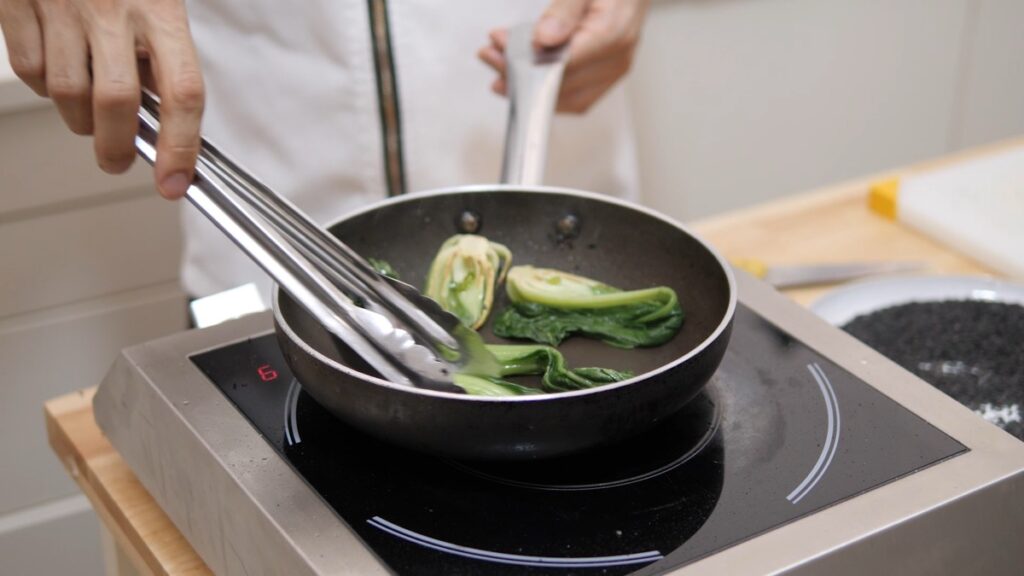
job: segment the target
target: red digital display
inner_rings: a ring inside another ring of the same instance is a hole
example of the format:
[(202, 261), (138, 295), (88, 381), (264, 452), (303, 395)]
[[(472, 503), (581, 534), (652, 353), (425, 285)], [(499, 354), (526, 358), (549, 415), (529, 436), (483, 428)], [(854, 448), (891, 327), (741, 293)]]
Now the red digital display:
[(257, 372), (262, 382), (268, 382), (276, 380), (278, 377), (278, 372), (272, 368), (270, 364), (265, 364), (257, 367)]

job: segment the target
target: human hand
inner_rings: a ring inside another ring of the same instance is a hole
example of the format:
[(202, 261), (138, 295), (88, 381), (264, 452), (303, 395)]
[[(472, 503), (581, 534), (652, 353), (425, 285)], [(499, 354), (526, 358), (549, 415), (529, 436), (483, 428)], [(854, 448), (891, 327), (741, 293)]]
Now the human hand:
[(160, 193), (169, 199), (183, 196), (191, 182), (199, 145), (199, 129), (205, 99), (203, 79), (189, 29), (183, 0), (0, 0), (0, 19), (12, 68), (38, 95), (51, 97), (68, 127), (76, 134), (93, 135), (97, 164), (108, 173), (126, 172), (135, 157), (134, 139), (138, 126), (137, 114), (142, 84), (161, 94), (161, 124), (154, 175)]
[[(583, 113), (602, 97), (629, 70), (642, 27), (649, 0), (552, 0), (534, 30), (534, 43), (541, 47), (556, 47), (569, 42), (569, 57), (563, 77), (557, 108), (561, 112)], [(478, 57), (500, 74), (492, 85), (492, 91), (506, 96), (507, 90), (505, 47), (507, 39), (506, 29), (497, 29), (490, 32), (491, 43), (478, 51)]]

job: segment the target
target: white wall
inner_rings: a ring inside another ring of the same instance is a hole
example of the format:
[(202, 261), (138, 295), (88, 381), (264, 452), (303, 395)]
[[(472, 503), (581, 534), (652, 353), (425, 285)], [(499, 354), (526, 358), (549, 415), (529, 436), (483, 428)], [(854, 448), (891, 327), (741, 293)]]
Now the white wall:
[(968, 147), (1024, 133), (1024, 0), (971, 0), (967, 25), (968, 40), (963, 47), (962, 81), (959, 86), (962, 94), (955, 118), (957, 123), (952, 143), (953, 147)]
[(630, 84), (639, 134), (644, 201), (681, 219), (692, 219), (828, 184), (1024, 132), (1024, 3), (1019, 0), (663, 0), (654, 2)]

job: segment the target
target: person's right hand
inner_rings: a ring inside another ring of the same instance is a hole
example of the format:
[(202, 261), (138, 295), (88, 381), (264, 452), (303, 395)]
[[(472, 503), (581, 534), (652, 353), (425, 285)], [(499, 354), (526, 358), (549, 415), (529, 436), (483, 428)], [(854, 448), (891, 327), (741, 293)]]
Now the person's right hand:
[(161, 124), (154, 175), (160, 193), (169, 199), (183, 196), (191, 182), (199, 145), (199, 129), (205, 99), (202, 75), (190, 33), (183, 0), (0, 0), (0, 19), (13, 71), (38, 94), (51, 97), (69, 128), (77, 134), (93, 135), (97, 164), (108, 173), (121, 173), (128, 169), (135, 157), (134, 139), (138, 126), (137, 113), (143, 83), (161, 95)]

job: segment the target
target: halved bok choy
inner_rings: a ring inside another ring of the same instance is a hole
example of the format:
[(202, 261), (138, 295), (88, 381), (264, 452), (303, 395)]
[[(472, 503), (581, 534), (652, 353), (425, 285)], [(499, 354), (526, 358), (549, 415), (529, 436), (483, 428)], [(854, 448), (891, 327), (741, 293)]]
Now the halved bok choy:
[[(471, 395), (498, 396), (540, 394), (547, 392), (559, 392), (584, 389), (624, 380), (634, 376), (631, 372), (589, 367), (571, 369), (567, 366), (564, 356), (552, 347), (541, 345), (487, 345), (486, 347), (500, 363), (499, 377), (484, 377), (467, 374), (456, 374), (453, 382)], [(541, 389), (533, 388), (505, 380), (505, 376), (541, 375)]]
[(526, 339), (553, 346), (557, 345), (572, 334), (578, 333), (599, 339), (611, 345), (623, 348), (646, 347), (661, 345), (674, 337), (682, 326), (684, 315), (674, 290), (664, 286), (626, 291), (592, 279), (553, 269), (517, 266), (509, 271), (505, 288), (512, 304), (495, 319), (494, 332), (500, 337)]
[(446, 310), (456, 315), (467, 326), (476, 330), (485, 323), (493, 305), (496, 286), (504, 277), (511, 263), (512, 255), (508, 248), (479, 235), (463, 234), (451, 237), (441, 246), (431, 265), (427, 279), (425, 294), (435, 300)]

